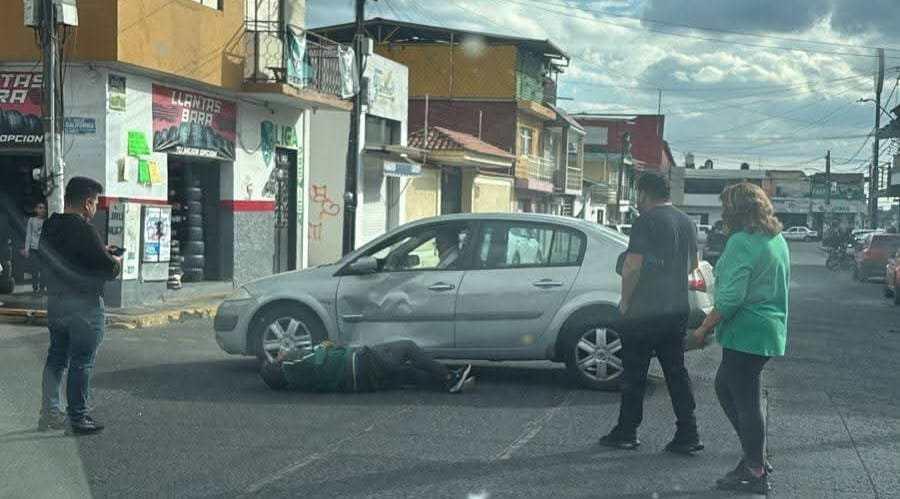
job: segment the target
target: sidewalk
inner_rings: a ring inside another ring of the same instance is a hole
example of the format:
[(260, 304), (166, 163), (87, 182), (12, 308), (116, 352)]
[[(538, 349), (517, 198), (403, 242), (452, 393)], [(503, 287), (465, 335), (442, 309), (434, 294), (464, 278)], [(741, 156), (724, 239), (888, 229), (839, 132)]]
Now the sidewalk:
[[(167, 290), (158, 303), (147, 304), (120, 308), (107, 308), (107, 323), (110, 328), (133, 329), (160, 326), (193, 318), (213, 316), (222, 300), (232, 292), (231, 283), (219, 282), (207, 282), (194, 285), (178, 290)], [(46, 319), (46, 296), (36, 297), (32, 296), (29, 286), (19, 286), (13, 295), (0, 295), (0, 318), (20, 318), (27, 322)]]

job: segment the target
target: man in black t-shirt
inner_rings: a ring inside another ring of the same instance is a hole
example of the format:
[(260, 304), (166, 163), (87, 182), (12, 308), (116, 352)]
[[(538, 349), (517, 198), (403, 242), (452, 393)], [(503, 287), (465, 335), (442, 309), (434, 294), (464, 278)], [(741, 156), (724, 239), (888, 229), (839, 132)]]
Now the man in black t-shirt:
[(637, 431), (643, 417), (643, 402), (649, 363), (655, 353), (661, 364), (676, 415), (676, 431), (674, 439), (666, 446), (666, 451), (687, 454), (702, 450), (694, 414), (695, 403), (688, 373), (685, 367), (683, 346), (690, 309), (688, 294), (688, 276), (698, 265), (696, 226), (690, 218), (671, 205), (669, 185), (664, 177), (651, 173), (643, 173), (638, 180), (638, 205), (641, 215), (633, 225), (622, 271), (622, 293), (620, 306), (622, 341), (623, 372), (620, 413), (616, 427), (599, 441), (601, 445), (634, 450), (638, 446)]

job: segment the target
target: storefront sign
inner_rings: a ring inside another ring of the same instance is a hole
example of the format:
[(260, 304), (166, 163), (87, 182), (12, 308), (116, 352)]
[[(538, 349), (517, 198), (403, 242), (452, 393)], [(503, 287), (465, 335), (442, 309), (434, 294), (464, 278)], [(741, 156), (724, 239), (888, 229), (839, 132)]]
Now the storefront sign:
[(815, 213), (824, 213), (828, 212), (839, 213), (864, 213), (866, 209), (866, 204), (864, 200), (832, 199), (829, 205), (826, 205), (825, 200), (819, 199), (812, 200), (811, 211)]
[(808, 213), (810, 208), (810, 200), (807, 198), (773, 198), (772, 201), (775, 213), (790, 214), (790, 213), (797, 214)]
[(109, 109), (112, 111), (119, 111), (123, 112), (127, 110), (126, 89), (126, 77), (113, 74), (109, 74), (108, 79), (108, 89)]
[(146, 263), (160, 263), (169, 261), (171, 252), (171, 209), (167, 207), (160, 207), (144, 206), (143, 225), (143, 245), (142, 261)]
[(108, 244), (126, 249), (123, 259), (122, 280), (128, 280), (137, 279), (139, 272), (140, 230), (140, 221), (141, 209), (140, 205), (132, 203), (116, 203), (110, 207), (107, 230), (108, 238)]
[(414, 177), (422, 175), (422, 167), (420, 164), (412, 163), (404, 163), (389, 161), (384, 161), (384, 175), (390, 177)]
[(407, 81), (408, 77), (408, 69), (403, 65), (376, 55), (368, 57), (364, 76), (368, 79), (368, 105), (367, 114), (397, 121), (405, 121), (407, 117), (408, 95)]
[(43, 147), (44, 135), (42, 120), (42, 77), (41, 73), (25, 72), (0, 72), (0, 150), (11, 148), (26, 148), (39, 149)]
[(159, 85), (153, 85), (153, 150), (166, 153), (213, 158), (230, 161), (235, 159), (236, 103), (218, 98)]
[(64, 128), (66, 134), (74, 134), (78, 135), (87, 134), (96, 134), (96, 121), (94, 118), (76, 117), (64, 117)]
[(294, 127), (290, 125), (279, 125), (267, 120), (261, 121), (260, 132), (261, 141), (260, 148), (265, 164), (268, 168), (271, 164), (276, 147), (297, 148), (297, 135)]

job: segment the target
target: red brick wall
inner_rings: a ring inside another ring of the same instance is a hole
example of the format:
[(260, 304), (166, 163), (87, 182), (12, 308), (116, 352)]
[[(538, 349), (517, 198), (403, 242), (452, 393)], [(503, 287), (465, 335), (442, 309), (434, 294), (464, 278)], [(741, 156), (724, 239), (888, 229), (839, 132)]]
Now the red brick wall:
[[(478, 126), (479, 110), (482, 111), (482, 140), (509, 152), (514, 152), (516, 140), (516, 114), (517, 110), (515, 102), (488, 102), (448, 100), (440, 100), (430, 99), (429, 104), (429, 115), (428, 122), (429, 126), (440, 126), (478, 137)], [(421, 99), (410, 99), (409, 104), (408, 124), (409, 134), (424, 128), (425, 116), (425, 101)]]
[(671, 166), (667, 156), (664, 151), (663, 139), (664, 135), (664, 116), (648, 115), (641, 115), (632, 120), (593, 118), (579, 118), (578, 120), (582, 125), (587, 127), (596, 126), (600, 127), (604, 126), (608, 128), (608, 151), (619, 152), (622, 148), (622, 136), (626, 131), (631, 134), (632, 156), (639, 161), (653, 167), (658, 167), (665, 172)]

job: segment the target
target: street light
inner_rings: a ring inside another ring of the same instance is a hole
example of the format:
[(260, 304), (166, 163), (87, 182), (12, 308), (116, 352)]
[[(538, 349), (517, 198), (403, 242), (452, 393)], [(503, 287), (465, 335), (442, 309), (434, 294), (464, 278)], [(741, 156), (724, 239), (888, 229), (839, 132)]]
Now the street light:
[[(861, 98), (856, 101), (858, 103), (876, 103), (875, 99), (869, 98)], [(882, 106), (879, 103), (878, 106), (882, 112), (884, 112), (887, 116), (891, 117), (891, 112), (887, 110)]]

